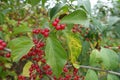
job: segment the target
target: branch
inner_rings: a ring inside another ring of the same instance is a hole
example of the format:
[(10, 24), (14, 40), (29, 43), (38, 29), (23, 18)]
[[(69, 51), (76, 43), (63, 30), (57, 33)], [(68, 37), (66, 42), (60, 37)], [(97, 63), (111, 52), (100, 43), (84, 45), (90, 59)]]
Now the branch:
[(111, 71), (107, 70), (104, 70), (102, 69), (89, 66), (80, 65), (80, 68), (84, 68), (89, 69), (100, 71), (112, 74), (119, 76), (120, 76), (120, 73), (118, 72)]
[(10, 52), (11, 52), (11, 50), (7, 48), (4, 48), (5, 51)]

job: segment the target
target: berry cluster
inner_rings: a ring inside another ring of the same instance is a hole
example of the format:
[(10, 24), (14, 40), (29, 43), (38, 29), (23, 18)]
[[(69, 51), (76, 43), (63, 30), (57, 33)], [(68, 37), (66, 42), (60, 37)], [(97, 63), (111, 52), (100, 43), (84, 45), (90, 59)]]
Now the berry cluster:
[(72, 29), (73, 34), (74, 33), (78, 33), (77, 32), (81, 34), (83, 37), (89, 33), (90, 29), (88, 28), (86, 28), (81, 25), (75, 24)]
[[(84, 76), (82, 76), (78, 75), (78, 69), (74, 68), (71, 66), (72, 67), (67, 67), (67, 64), (66, 64), (63, 69), (63, 72), (59, 78), (56, 78), (54, 75), (54, 80), (84, 80)], [(72, 72), (74, 73), (71, 73)]]
[(57, 17), (53, 22), (52, 24), (55, 28), (57, 30), (64, 30), (66, 25), (64, 24), (59, 24), (60, 21)]
[(96, 40), (101, 40), (101, 37), (102, 35), (98, 33), (98, 32), (94, 30), (90, 30), (90, 28), (83, 27), (82, 25), (74, 24), (73, 28), (72, 29), (73, 34), (74, 33), (78, 33), (82, 36), (84, 40), (89, 41), (94, 40), (98, 41)]
[(5, 50), (3, 49), (7, 46), (5, 42), (4, 41), (0, 39), (0, 50)]
[(45, 37), (48, 37), (49, 35), (49, 29), (47, 28), (43, 29), (37, 28), (39, 29), (33, 29), (32, 33), (33, 31), (33, 34), (41, 34)]
[[(34, 39), (33, 41), (35, 45), (28, 53), (28, 54), (23, 56), (21, 59), (22, 60), (31, 59), (33, 63), (29, 69), (29, 72), (30, 80), (36, 80), (36, 79), (38, 75), (40, 79), (43, 78), (43, 75), (52, 75), (53, 72), (52, 71), (50, 67), (46, 62), (46, 61), (45, 57), (44, 59), (45, 53), (43, 49), (45, 45), (45, 43), (41, 40)], [(44, 31), (49, 31), (46, 29), (44, 29)], [(21, 78), (18, 80), (24, 80), (26, 79), (21, 79)], [(41, 62), (41, 65), (39, 65), (39, 62)]]
[(25, 80), (25, 77), (21, 75), (19, 75), (18, 78), (18, 80)]

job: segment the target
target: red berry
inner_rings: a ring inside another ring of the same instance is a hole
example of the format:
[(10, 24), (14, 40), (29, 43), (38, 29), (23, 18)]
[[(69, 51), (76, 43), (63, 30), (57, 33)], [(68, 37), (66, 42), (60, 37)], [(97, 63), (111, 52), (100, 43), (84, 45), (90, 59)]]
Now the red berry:
[(63, 69), (64, 72), (68, 72), (68, 70), (65, 66)]
[(58, 24), (60, 20), (59, 19), (59, 18), (56, 18), (55, 20)]
[(44, 32), (49, 32), (49, 29), (47, 28), (43, 29), (46, 31)]
[(46, 59), (42, 59), (41, 61), (42, 63), (46, 63)]
[(3, 47), (6, 47), (7, 44), (4, 42), (2, 44)]
[(71, 77), (70, 73), (69, 75), (68, 73), (65, 77), (68, 79), (72, 78)]
[(52, 73), (52, 70), (49, 70), (47, 71), (46, 72), (47, 75), (52, 75), (53, 71)]
[(55, 27), (56, 27), (58, 23), (55, 21), (51, 24)]
[(45, 32), (43, 35), (45, 36), (43, 37), (48, 37), (49, 36), (49, 32)]
[(0, 45), (3, 41), (4, 40), (0, 40)]
[(0, 50), (3, 50), (4, 48), (4, 47), (0, 45)]
[(44, 36), (45, 30), (41, 30), (41, 34), (43, 34)]
[(10, 58), (11, 54), (9, 53), (8, 52), (5, 56), (8, 58)]
[(40, 42), (39, 44), (41, 47), (45, 46), (44, 42)]
[(77, 32), (76, 29), (72, 29), (72, 32), (75, 33)]
[(65, 24), (60, 24), (61, 30), (65, 29)]
[(20, 75), (18, 76), (18, 80), (25, 80), (25, 77)]
[(56, 27), (56, 30), (60, 30), (61, 28), (60, 24), (59, 26), (58, 24)]

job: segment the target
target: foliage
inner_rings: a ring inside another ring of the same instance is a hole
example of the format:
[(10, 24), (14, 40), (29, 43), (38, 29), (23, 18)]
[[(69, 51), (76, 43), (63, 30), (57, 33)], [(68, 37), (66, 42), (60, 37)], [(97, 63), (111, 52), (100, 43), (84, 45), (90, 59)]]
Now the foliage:
[[(0, 80), (41, 80), (39, 79), (46, 80), (103, 80), (119, 80), (120, 78), (120, 49), (120, 9), (120, 0), (113, 1), (111, 0), (109, 4), (113, 6), (111, 7), (100, 1), (99, 0), (93, 10), (89, 0), (53, 0), (53, 7), (48, 6), (49, 1), (45, 0), (0, 0)], [(77, 5), (72, 3), (77, 2)]]

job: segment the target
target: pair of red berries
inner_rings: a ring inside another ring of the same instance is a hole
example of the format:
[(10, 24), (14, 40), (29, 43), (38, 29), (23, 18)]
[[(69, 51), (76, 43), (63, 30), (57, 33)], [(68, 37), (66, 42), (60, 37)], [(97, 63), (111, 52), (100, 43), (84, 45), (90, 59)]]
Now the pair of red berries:
[(66, 25), (64, 24), (59, 24), (60, 21), (57, 17), (53, 22), (52, 24), (55, 28), (57, 30), (64, 30)]
[(7, 46), (5, 42), (4, 41), (0, 39), (0, 50), (5, 50), (3, 49)]

